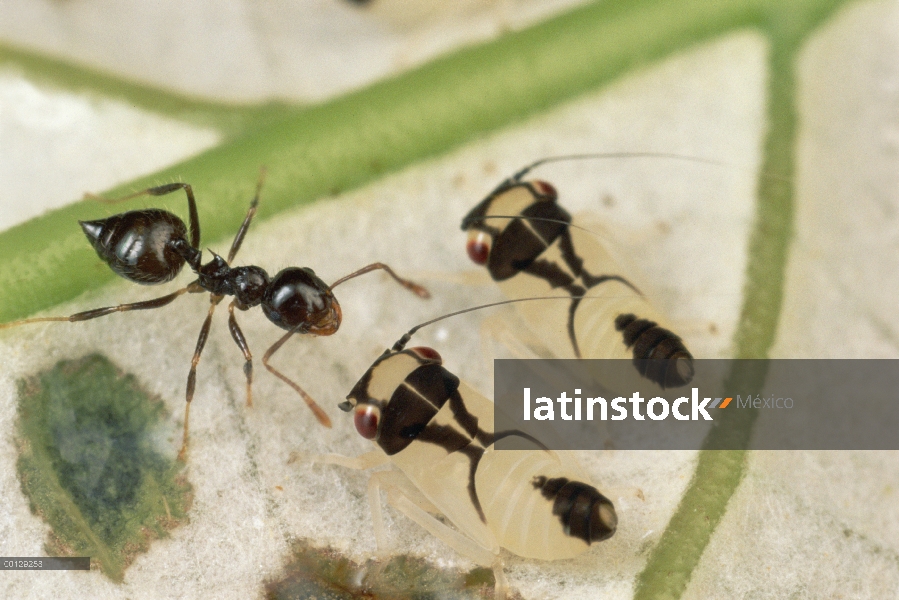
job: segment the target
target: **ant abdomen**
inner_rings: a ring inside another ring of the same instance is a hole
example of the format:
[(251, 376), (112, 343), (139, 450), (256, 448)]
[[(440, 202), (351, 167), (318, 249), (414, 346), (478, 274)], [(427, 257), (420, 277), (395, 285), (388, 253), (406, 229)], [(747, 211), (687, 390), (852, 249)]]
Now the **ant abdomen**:
[(138, 284), (153, 285), (165, 283), (175, 278), (183, 267), (185, 260), (176, 250), (172, 242), (181, 241), (187, 245), (187, 229), (183, 221), (174, 214), (158, 209), (148, 209), (122, 213), (105, 219), (78, 222), (97, 253), (115, 273)]
[(600, 493), (595, 487), (589, 484), (570, 480), (564, 477), (550, 478), (543, 476), (536, 476), (532, 481), (532, 486), (541, 492), (542, 496), (553, 503), (552, 514), (559, 519), (568, 535), (582, 540), (588, 544), (609, 539), (616, 531), (618, 519), (611, 501)]
[(615, 320), (615, 327), (623, 336), (623, 340), (628, 349), (633, 348), (633, 357), (640, 373), (663, 387), (679, 387), (690, 382), (694, 376), (693, 358), (683, 343), (680, 337), (651, 320), (639, 318), (633, 314), (621, 314)]
[(262, 309), (271, 322), (285, 330), (292, 330), (300, 326), (296, 333), (310, 333), (316, 335), (331, 335), (338, 329), (342, 318), (340, 307), (329, 286), (316, 275), (312, 269), (291, 267), (281, 271), (273, 277), (262, 300)]

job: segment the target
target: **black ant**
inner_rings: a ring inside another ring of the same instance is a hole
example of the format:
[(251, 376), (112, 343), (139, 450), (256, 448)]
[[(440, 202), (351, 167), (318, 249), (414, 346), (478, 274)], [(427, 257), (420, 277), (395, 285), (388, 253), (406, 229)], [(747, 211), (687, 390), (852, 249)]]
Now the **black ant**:
[(374, 263), (347, 275), (328, 286), (309, 268), (290, 267), (282, 270), (272, 278), (259, 266), (230, 267), (256, 213), (265, 173), (262, 169), (256, 191), (244, 220), (233, 241), (226, 260), (212, 251), (213, 260), (201, 265), (200, 225), (192, 187), (185, 183), (173, 183), (154, 187), (116, 199), (108, 199), (87, 195), (105, 202), (112, 203), (147, 195), (160, 197), (183, 189), (186, 193), (189, 211), (189, 230), (178, 216), (161, 209), (135, 210), (92, 221), (78, 221), (97, 253), (117, 275), (141, 285), (157, 285), (173, 280), (186, 263), (199, 278), (175, 292), (151, 300), (89, 310), (66, 317), (44, 317), (21, 320), (0, 325), (0, 330), (30, 323), (54, 321), (85, 321), (117, 312), (154, 309), (166, 306), (185, 293), (209, 292), (211, 305), (199, 334), (187, 381), (183, 441), (178, 459), (184, 460), (187, 451), (189, 410), (195, 389), (197, 365), (207, 340), (214, 310), (225, 296), (235, 296), (229, 305), (229, 331), (245, 358), (247, 406), (252, 406), (253, 357), (234, 315), (234, 308), (245, 311), (259, 304), (269, 321), (288, 331), (265, 352), (262, 361), (267, 369), (298, 392), (323, 426), (332, 427), (329, 417), (303, 389), (269, 364), (271, 358), (293, 334), (332, 335), (338, 330), (343, 315), (332, 290), (345, 281), (378, 269), (384, 270), (399, 284), (423, 298), (431, 297), (425, 288), (400, 277), (386, 264)]

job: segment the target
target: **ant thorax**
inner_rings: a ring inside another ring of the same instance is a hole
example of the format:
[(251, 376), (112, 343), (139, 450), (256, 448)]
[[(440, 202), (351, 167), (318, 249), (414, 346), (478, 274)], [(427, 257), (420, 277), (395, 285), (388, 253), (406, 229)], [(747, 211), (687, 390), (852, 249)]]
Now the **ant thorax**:
[(197, 269), (199, 285), (213, 294), (234, 296), (241, 307), (247, 308), (259, 305), (263, 300), (266, 290), (269, 285), (269, 277), (266, 271), (259, 266), (230, 267), (222, 257), (213, 253), (214, 257), (211, 261)]

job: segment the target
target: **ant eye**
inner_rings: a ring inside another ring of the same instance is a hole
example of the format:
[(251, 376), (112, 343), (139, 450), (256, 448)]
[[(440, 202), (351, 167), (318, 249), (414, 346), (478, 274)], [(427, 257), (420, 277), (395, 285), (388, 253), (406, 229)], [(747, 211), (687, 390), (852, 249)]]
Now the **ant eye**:
[(531, 183), (535, 191), (541, 196), (541, 200), (553, 202), (557, 200), (558, 194), (554, 186), (544, 181), (537, 180)]
[(357, 408), (354, 415), (354, 423), (357, 430), (362, 437), (373, 441), (377, 436), (380, 417), (380, 409), (375, 406), (366, 404)]
[(410, 349), (420, 357), (426, 360), (434, 361), (442, 364), (442, 358), (440, 354), (435, 350), (431, 348), (427, 347), (415, 347)]
[(473, 229), (469, 233), (466, 249), (471, 260), (478, 265), (483, 265), (487, 263), (490, 251), (490, 243), (491, 239), (490, 235), (485, 232)]

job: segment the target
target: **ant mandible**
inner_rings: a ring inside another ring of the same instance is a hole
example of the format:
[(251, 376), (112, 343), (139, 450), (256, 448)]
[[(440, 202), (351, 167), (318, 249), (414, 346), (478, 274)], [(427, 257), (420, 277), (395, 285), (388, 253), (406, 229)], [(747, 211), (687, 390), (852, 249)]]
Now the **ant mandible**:
[(161, 209), (135, 210), (92, 221), (78, 221), (97, 253), (117, 275), (141, 285), (157, 285), (173, 280), (186, 263), (198, 277), (186, 286), (165, 296), (145, 301), (89, 310), (64, 317), (40, 317), (0, 324), (1, 329), (32, 323), (56, 321), (85, 321), (117, 312), (154, 309), (166, 306), (185, 293), (210, 293), (210, 308), (199, 334), (187, 381), (183, 439), (179, 460), (186, 459), (189, 431), (189, 409), (195, 390), (197, 365), (207, 340), (215, 307), (227, 296), (235, 297), (228, 306), (230, 334), (245, 357), (247, 406), (252, 406), (253, 365), (251, 352), (235, 317), (234, 308), (244, 311), (259, 305), (270, 321), (287, 332), (265, 352), (262, 361), (266, 369), (293, 388), (303, 399), (323, 426), (332, 427), (329, 417), (301, 387), (269, 364), (269, 360), (293, 334), (332, 335), (340, 327), (342, 312), (332, 290), (345, 281), (379, 269), (386, 271), (397, 283), (424, 299), (431, 296), (425, 288), (400, 277), (384, 263), (373, 263), (341, 278), (328, 287), (310, 268), (289, 267), (280, 271), (272, 278), (259, 266), (231, 267), (257, 209), (265, 174), (264, 168), (260, 173), (255, 194), (243, 222), (234, 239), (226, 260), (212, 251), (213, 259), (205, 264), (201, 263), (199, 218), (192, 188), (188, 183), (173, 183), (154, 187), (116, 199), (92, 198), (112, 203), (146, 195), (161, 196), (182, 190), (186, 193), (189, 211), (189, 230), (178, 216)]

